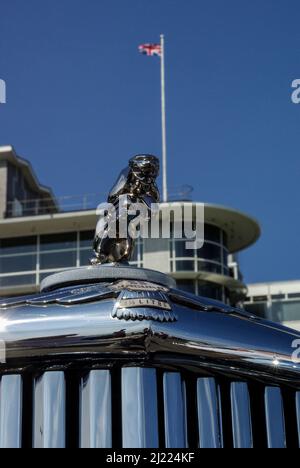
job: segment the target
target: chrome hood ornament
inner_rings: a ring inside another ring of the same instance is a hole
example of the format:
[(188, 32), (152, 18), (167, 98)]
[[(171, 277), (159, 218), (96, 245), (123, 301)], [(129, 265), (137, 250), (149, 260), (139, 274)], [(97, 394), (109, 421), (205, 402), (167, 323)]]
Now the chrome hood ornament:
[[(108, 264), (106, 263), (126, 264), (131, 260), (134, 249), (135, 242), (130, 229), (130, 224), (135, 218), (127, 215), (132, 205), (141, 204), (145, 207), (148, 217), (151, 213), (152, 205), (159, 202), (160, 197), (158, 188), (156, 184), (156, 180), (159, 174), (159, 161), (157, 157), (150, 155), (138, 155), (130, 159), (128, 167), (122, 171), (116, 183), (110, 191), (107, 201), (112, 208), (108, 213), (105, 219), (101, 216), (96, 229), (93, 248), (95, 256), (91, 261), (91, 265)], [(119, 227), (125, 223), (126, 228), (126, 232)]]

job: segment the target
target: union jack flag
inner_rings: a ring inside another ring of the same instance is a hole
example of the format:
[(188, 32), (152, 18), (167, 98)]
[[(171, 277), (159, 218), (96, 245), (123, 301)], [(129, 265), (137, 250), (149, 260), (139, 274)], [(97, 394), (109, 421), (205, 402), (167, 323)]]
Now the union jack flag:
[(140, 53), (141, 53), (148, 56), (157, 56), (161, 57), (162, 55), (162, 49), (161, 45), (157, 44), (142, 44), (144, 45), (140, 45), (139, 48)]

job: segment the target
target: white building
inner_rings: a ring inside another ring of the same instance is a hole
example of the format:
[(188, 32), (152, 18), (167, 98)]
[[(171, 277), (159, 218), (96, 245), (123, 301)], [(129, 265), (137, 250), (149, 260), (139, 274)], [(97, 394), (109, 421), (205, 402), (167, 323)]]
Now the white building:
[(300, 280), (296, 281), (276, 282), (252, 284), (248, 285), (248, 297), (245, 304), (245, 308), (256, 315), (269, 319), (269, 320), (282, 323), (288, 327), (300, 330)]
[[(0, 206), (2, 210), (0, 214), (0, 295), (15, 295), (32, 293), (38, 291), (41, 280), (52, 273), (68, 268), (88, 265), (92, 254), (92, 241), (97, 220), (96, 209), (96, 200), (93, 207), (88, 205), (85, 197), (74, 206), (71, 199), (68, 205), (59, 203), (50, 190), (39, 184), (28, 162), (18, 157), (11, 146), (0, 149), (0, 172), (2, 167), (2, 183), (0, 195)], [(260, 227), (254, 219), (234, 209), (205, 203), (205, 246), (197, 251), (185, 250), (185, 240), (164, 239), (156, 240), (146, 240), (138, 242), (133, 265), (158, 270), (171, 275), (176, 279), (180, 288), (201, 295), (237, 304), (247, 296), (247, 289), (235, 258), (239, 252), (255, 243), (260, 235)], [(183, 206), (179, 201), (162, 206), (162, 211)]]

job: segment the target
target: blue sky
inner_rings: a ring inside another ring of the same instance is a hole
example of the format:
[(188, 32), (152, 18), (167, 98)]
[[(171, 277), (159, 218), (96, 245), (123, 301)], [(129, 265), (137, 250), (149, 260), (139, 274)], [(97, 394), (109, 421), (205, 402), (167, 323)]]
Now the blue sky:
[(136, 50), (140, 43), (159, 40), (161, 31), (166, 34), (166, 54), (169, 168), (169, 185), (175, 187), (184, 184), (193, 185), (195, 200), (228, 205), (247, 212), (261, 221), (263, 234), (259, 243), (243, 254), (241, 264), (247, 281), (257, 281), (299, 279), (300, 258), (298, 242), (300, 233), (299, 176), (300, 107), (291, 103), (291, 82), (300, 76), (300, 4), (298, 0), (155, 0), (0, 0), (0, 78), (7, 82), (7, 104), (0, 106), (0, 144), (13, 144), (18, 153), (31, 161), (42, 183), (50, 185), (58, 196), (107, 191), (129, 156), (141, 152), (161, 153), (159, 59), (140, 56)]

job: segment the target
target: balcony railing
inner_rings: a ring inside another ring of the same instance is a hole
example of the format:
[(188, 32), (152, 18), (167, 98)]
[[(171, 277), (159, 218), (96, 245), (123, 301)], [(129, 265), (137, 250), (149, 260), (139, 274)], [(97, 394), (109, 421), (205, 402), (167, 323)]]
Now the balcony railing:
[[(74, 195), (51, 198), (30, 199), (9, 201), (7, 204), (6, 218), (11, 218), (42, 215), (47, 214), (93, 210), (97, 208), (98, 204), (106, 199), (106, 194), (102, 193), (91, 193), (93, 194)], [(191, 186), (185, 185), (180, 187), (174, 188), (169, 191), (169, 202), (180, 201), (191, 201), (193, 189)]]

